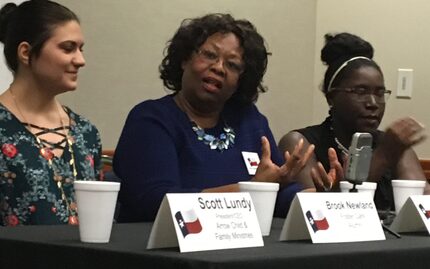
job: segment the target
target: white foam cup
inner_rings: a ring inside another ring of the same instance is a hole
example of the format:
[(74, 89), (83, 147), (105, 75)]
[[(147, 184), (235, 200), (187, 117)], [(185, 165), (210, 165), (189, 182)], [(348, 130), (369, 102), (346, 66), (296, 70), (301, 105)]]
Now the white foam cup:
[(395, 207), (396, 214), (398, 214), (400, 210), (403, 206), (407, 199), (412, 195), (421, 195), (424, 193), (424, 189), (426, 184), (426, 180), (407, 180), (398, 179), (390, 181), (392, 182)]
[(120, 183), (116, 182), (96, 181), (78, 181), (80, 180), (74, 182), (74, 186), (78, 210), (79, 226), (80, 239), (82, 242), (93, 243), (105, 243), (109, 242), (112, 227), (113, 219)]
[[(362, 184), (356, 185), (356, 188), (359, 193), (367, 193), (372, 197), (372, 201), (373, 200), (376, 188), (377, 188), (377, 183), (375, 182), (362, 182)], [(347, 181), (339, 181), (341, 193), (342, 192), (348, 192), (353, 188), (353, 184)]]
[(279, 183), (262, 182), (244, 181), (238, 183), (241, 192), (249, 192), (253, 203), (258, 220), (262, 235), (267, 237), (270, 233), (270, 232), (276, 200), (278, 189), (279, 191)]

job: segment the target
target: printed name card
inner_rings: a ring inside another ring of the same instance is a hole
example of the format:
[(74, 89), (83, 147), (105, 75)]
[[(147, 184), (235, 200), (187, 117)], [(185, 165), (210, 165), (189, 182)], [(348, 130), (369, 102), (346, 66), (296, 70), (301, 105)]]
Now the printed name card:
[(427, 230), (430, 235), (430, 195), (411, 195), (407, 200), (401, 209), (391, 225), (390, 228), (397, 232), (416, 232), (423, 231)]
[(264, 245), (260, 229), (253, 204), (249, 193), (241, 192), (239, 193), (201, 193), (167, 194), (164, 198), (160, 207), (152, 229), (147, 247), (149, 249), (171, 247), (179, 246), (181, 252), (186, 252), (221, 249), (253, 247), (260, 247)]
[(354, 242), (360, 241), (385, 240), (385, 236), (373, 201), (369, 195), (365, 193), (298, 193), (294, 199), (287, 217), (284, 223), (279, 240), (292, 240), (311, 239), (313, 243)]

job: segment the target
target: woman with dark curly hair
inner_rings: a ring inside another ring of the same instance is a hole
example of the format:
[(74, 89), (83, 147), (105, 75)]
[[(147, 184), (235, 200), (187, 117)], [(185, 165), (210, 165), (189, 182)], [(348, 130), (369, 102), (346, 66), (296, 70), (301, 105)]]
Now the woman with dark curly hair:
[(285, 216), (290, 201), (301, 187), (291, 181), (306, 162), (313, 150), (312, 146), (305, 149), (302, 142), (296, 147), (291, 156), (286, 152), (285, 160), (277, 149), (266, 118), (259, 112), (254, 104), (260, 92), (265, 91), (261, 81), (266, 70), (268, 53), (262, 38), (251, 23), (245, 20), (235, 20), (232, 16), (225, 14), (211, 14), (198, 18), (185, 20), (168, 45), (165, 56), (160, 67), (160, 76), (167, 88), (171, 89), (174, 93), (157, 100), (145, 101), (135, 107), (129, 114), (114, 155), (114, 171), (123, 180), (119, 197), (121, 205), (119, 221), (149, 221), (154, 219), (165, 193), (182, 192), (220, 192), (239, 191), (237, 182), (248, 180), (272, 182), (279, 182), (281, 186), (276, 214)]
[(394, 206), (391, 179), (397, 178), (406, 179), (419, 179), (426, 180), (416, 154), (411, 147), (424, 140), (423, 126), (412, 118), (408, 117), (400, 119), (390, 124), (384, 132), (377, 130), (384, 114), (386, 102), (391, 92), (385, 88), (384, 77), (381, 69), (373, 59), (373, 48), (370, 43), (355, 35), (347, 33), (341, 33), (336, 35), (326, 34), (326, 43), (321, 52), (321, 59), (328, 66), (324, 79), (322, 90), (329, 105), (329, 116), (322, 124), (308, 127), (290, 132), (283, 137), (279, 144), (280, 150), (290, 150), (297, 141), (304, 139), (304, 144), (315, 144), (315, 153), (298, 176), (298, 180), (307, 188), (316, 188), (321, 191), (329, 189), (338, 190), (338, 181), (343, 179), (343, 172), (342, 165), (348, 152), (352, 137), (355, 132), (367, 132), (373, 135), (373, 155), (369, 172), (368, 181), (377, 182), (377, 190), (374, 198), (377, 209), (393, 210)]

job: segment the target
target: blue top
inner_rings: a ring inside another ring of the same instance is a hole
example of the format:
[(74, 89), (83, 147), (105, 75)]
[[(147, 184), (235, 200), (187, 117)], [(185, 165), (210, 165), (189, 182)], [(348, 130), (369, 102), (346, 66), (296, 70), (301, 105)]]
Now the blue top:
[[(192, 124), (186, 114), (177, 107), (172, 94), (159, 99), (144, 101), (133, 108), (129, 114), (116, 149), (113, 163), (114, 171), (122, 180), (119, 196), (121, 208), (118, 220), (123, 222), (142, 221), (153, 221), (163, 198), (166, 193), (183, 193), (200, 192), (204, 189), (250, 180), (252, 176), (248, 172), (242, 156), (242, 151), (255, 152), (261, 156), (261, 137), (266, 136), (271, 144), (272, 161), (280, 166), (285, 162), (277, 148), (266, 118), (252, 105), (242, 108), (227, 105), (221, 115), (219, 123), (213, 128), (204, 131), (218, 137), (226, 124), (234, 129), (236, 136), (234, 146), (222, 152), (212, 149), (197, 138), (197, 134), (192, 130)], [(292, 184), (279, 191), (275, 216), (286, 216), (290, 203), (296, 192), (303, 188), (297, 184)]]

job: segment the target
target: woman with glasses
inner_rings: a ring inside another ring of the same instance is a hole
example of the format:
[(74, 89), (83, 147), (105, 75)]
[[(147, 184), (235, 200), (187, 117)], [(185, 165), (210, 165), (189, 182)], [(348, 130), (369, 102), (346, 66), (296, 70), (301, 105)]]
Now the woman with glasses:
[(394, 209), (391, 179), (395, 178), (410, 179), (426, 179), (412, 146), (424, 140), (423, 126), (413, 119), (408, 117), (400, 119), (390, 124), (384, 132), (377, 130), (384, 115), (386, 103), (391, 92), (385, 88), (383, 72), (373, 59), (373, 49), (371, 44), (359, 37), (348, 33), (342, 33), (335, 35), (325, 35), (326, 43), (321, 52), (321, 59), (328, 67), (325, 75), (322, 89), (329, 106), (329, 115), (322, 124), (308, 127), (290, 132), (280, 140), (279, 147), (281, 151), (290, 150), (297, 141), (303, 139), (305, 145), (315, 144), (315, 152), (297, 178), (305, 187), (320, 190), (339, 190), (338, 182), (343, 179), (343, 171), (342, 166), (347, 156), (352, 137), (355, 132), (367, 132), (373, 135), (373, 155), (368, 180), (378, 183), (375, 198), (375, 203), (378, 209)]
[(267, 52), (263, 39), (248, 20), (235, 20), (232, 16), (224, 14), (210, 14), (205, 16), (184, 21), (168, 44), (165, 57), (160, 66), (160, 76), (166, 88), (172, 90), (173, 94), (154, 100), (145, 101), (133, 108), (128, 117), (115, 152), (114, 161), (114, 171), (123, 180), (119, 196), (121, 206), (119, 221), (153, 221), (165, 193), (202, 192), (224, 192), (239, 191), (237, 182), (249, 180), (275, 182), (281, 183), (276, 214), (285, 216), (290, 201), (296, 192), (302, 189), (300, 185), (293, 183), (293, 178), (306, 162), (313, 150), (313, 146), (303, 147), (303, 141), (298, 143), (297, 147), (284, 156), (278, 151), (266, 118), (259, 112), (254, 104), (260, 92), (264, 92), (262, 80), (267, 64)]

